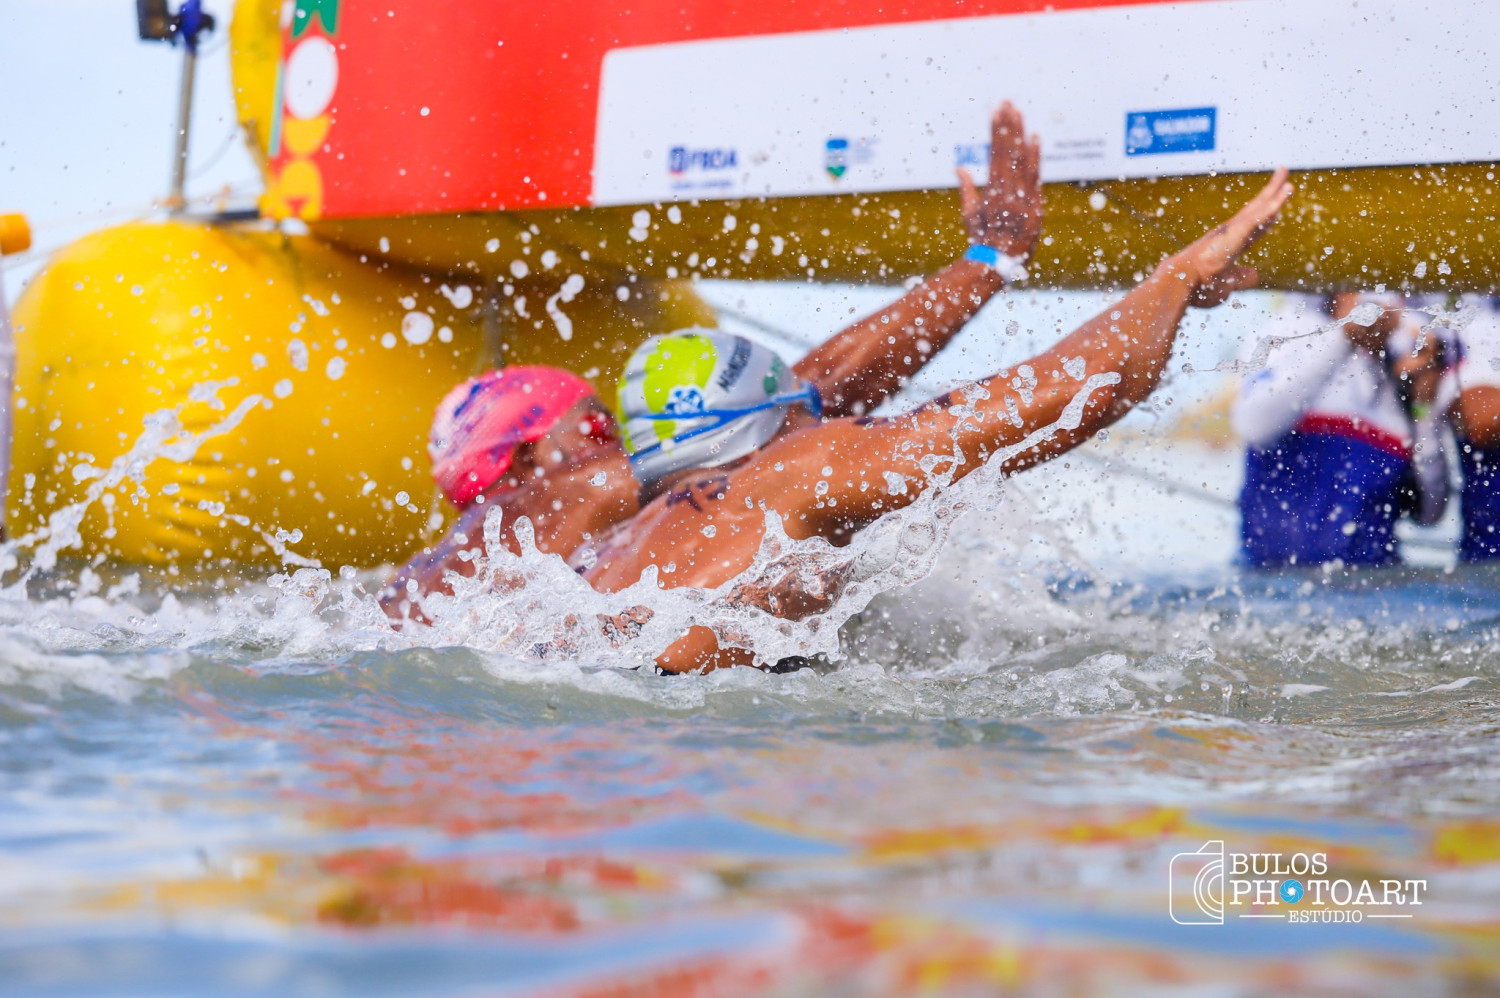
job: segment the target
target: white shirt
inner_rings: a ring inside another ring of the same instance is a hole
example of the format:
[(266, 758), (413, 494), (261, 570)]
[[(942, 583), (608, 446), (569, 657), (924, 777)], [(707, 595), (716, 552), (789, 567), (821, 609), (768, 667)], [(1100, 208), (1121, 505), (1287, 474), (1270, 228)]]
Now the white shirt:
[[(1436, 523), (1446, 503), (1448, 487), (1441, 432), (1436, 415), (1414, 426), (1399, 398), (1395, 384), (1382, 361), (1349, 342), (1341, 321), (1333, 320), (1318, 308), (1321, 298), (1306, 295), (1276, 318), (1270, 328), (1242, 350), (1244, 383), (1230, 414), (1234, 431), (1254, 449), (1270, 447), (1293, 429), (1349, 435), (1367, 440), (1392, 453), (1403, 453), (1413, 460), (1421, 495), (1418, 523)], [(1388, 352), (1409, 352), (1422, 325), (1411, 313), (1388, 339)], [(1389, 308), (1396, 303), (1370, 294), (1364, 299)]]
[(1456, 402), (1463, 389), (1475, 387), (1500, 387), (1500, 312), (1491, 299), (1465, 295), (1460, 301), (1458, 310), (1447, 317), (1440, 316), (1439, 321), (1450, 328), (1457, 328), (1462, 348), (1462, 359), (1445, 376), (1434, 407), (1445, 412)]

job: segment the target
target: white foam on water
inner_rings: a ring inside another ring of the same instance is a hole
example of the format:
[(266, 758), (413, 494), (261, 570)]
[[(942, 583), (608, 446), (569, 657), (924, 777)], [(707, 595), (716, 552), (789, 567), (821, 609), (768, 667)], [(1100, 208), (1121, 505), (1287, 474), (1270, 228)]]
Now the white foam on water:
[[(130, 577), (105, 592), (90, 569), (81, 570), (71, 593), (40, 600), (26, 590), (36, 570), (55, 568), (58, 553), (81, 544), (78, 528), (89, 505), (122, 481), (140, 482), (154, 460), (188, 460), (207, 439), (233, 429), (262, 400), (250, 395), (230, 409), (217, 396), (233, 382), (199, 385), (190, 396), (227, 414), (198, 434), (182, 431), (177, 408), (153, 413), (135, 444), (92, 479), (83, 500), (52, 515), (47, 526), (3, 548), (10, 565), (30, 561), (20, 581), (0, 592), (0, 658), (8, 662), (0, 680), (55, 692), (69, 686), (121, 699), (164, 679), (205, 649), (227, 649), (235, 661), (338, 659), (357, 652), (457, 646), (486, 652), (489, 672), (502, 682), (560, 684), (593, 696), (688, 711), (741, 686), (807, 705), (844, 703), (879, 712), (964, 717), (1004, 714), (1061, 716), (1190, 704), (1197, 709), (1270, 715), (1274, 700), (1308, 702), (1314, 687), (1352, 693), (1443, 694), (1475, 680), (1448, 682), (1412, 655), (1421, 628), (1303, 619), (1282, 611), (1264, 620), (1243, 612), (1130, 607), (1128, 591), (1059, 599), (1058, 578), (1102, 576), (1075, 545), (1102, 507), (1084, 504), (1061, 515), (1038, 515), (1047, 491), (1089, 498), (1112, 488), (1107, 468), (1086, 484), (1070, 483), (1062, 461), (1012, 482), (1000, 475), (1001, 461), (1080, 419), (1085, 399), (1114, 378), (1097, 374), (1082, 385), (1063, 418), (957, 483), (944, 475), (951, 462), (933, 461), (915, 502), (881, 519), (845, 547), (788, 538), (775, 514), (767, 514), (764, 540), (750, 569), (716, 589), (660, 589), (654, 569), (618, 594), (597, 593), (557, 557), (537, 551), (526, 520), (507, 525), (494, 510), (484, 526), (489, 557), (472, 578), (452, 578), (453, 595), (431, 594), (421, 604), (431, 623), (393, 627), (372, 595), (377, 577), (338, 577), (295, 551), (299, 530), (260, 530), (289, 570), (225, 593), (169, 594), (157, 601)], [(750, 649), (763, 664), (795, 656), (840, 663), (836, 690), (814, 673), (774, 678), (745, 670), (669, 682), (618, 672), (648, 666), (689, 624), (712, 627), (724, 645)], [(826, 610), (800, 621), (784, 620), (734, 600), (735, 589), (792, 576), (813, 587), (832, 576), (846, 581)], [(1255, 669), (1215, 659), (1214, 647), (1261, 662)], [(510, 555), (499, 540), (504, 529), (516, 531), (522, 554)], [(627, 629), (607, 625), (627, 614), (642, 622)], [(221, 515), (252, 526), (246, 513), (225, 509)]]

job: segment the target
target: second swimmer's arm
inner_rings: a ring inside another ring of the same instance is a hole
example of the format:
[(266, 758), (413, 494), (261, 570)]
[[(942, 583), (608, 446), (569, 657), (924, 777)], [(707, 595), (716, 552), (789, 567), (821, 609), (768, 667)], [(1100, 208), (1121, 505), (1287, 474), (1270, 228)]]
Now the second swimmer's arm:
[[(794, 529), (837, 536), (915, 499), (934, 470), (960, 479), (984, 463), (993, 452), (1043, 430), (1046, 436), (1004, 462), (1012, 472), (1058, 455), (1114, 421), (1151, 393), (1165, 367), (1180, 319), (1189, 304), (1210, 307), (1257, 279), (1253, 269), (1236, 264), (1237, 257), (1273, 223), (1292, 189), (1279, 169), (1268, 185), (1235, 216), (1159, 266), (1153, 274), (1109, 309), (1030, 362), (981, 382), (976, 390), (959, 389), (901, 416), (888, 419), (843, 421), (800, 432), (820, 434), (819, 447), (806, 446), (815, 438), (792, 436), (763, 453), (764, 461), (778, 460), (776, 479), (765, 486), (782, 500), (802, 498), (800, 508), (777, 509)], [(1113, 384), (1096, 385), (1070, 425), (1057, 425), (1085, 385), (1084, 375), (1116, 375)], [(833, 484), (830, 490), (810, 487), (816, 480)]]
[(864, 415), (897, 391), (947, 344), (1003, 285), (1001, 277), (985, 264), (961, 258), (921, 284), (893, 304), (836, 334), (797, 364), (795, 374), (818, 385), (826, 416)]
[[(962, 257), (906, 294), (889, 307), (841, 331), (806, 356), (794, 369), (799, 377), (816, 383), (823, 398), (825, 416), (862, 415), (881, 404), (933, 358), (1005, 283), (997, 272), (986, 264)], [(959, 171), (963, 218), (969, 240), (1020, 260), (1029, 256), (1035, 246), (1042, 218), (1039, 140), (1025, 135), (1021, 114), (1007, 101), (993, 117), (990, 171), (983, 189), (976, 186), (965, 171)]]

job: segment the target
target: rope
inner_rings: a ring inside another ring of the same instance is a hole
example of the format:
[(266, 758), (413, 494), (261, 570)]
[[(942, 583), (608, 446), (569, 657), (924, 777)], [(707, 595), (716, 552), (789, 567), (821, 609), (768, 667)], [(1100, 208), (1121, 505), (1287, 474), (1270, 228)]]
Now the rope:
[(188, 179), (195, 179), (201, 176), (221, 160), (226, 153), (231, 149), (240, 132), (240, 125), (236, 122), (230, 129), (228, 133), (212, 155), (204, 162), (198, 165), (188, 173)]
[[(152, 202), (144, 205), (108, 209), (97, 212), (44, 221), (30, 226), (33, 232), (44, 232), (67, 227), (84, 226), (96, 222), (123, 219), (130, 221), (141, 221), (165, 209), (160, 202)], [(46, 258), (75, 240), (70, 238), (65, 241), (46, 245), (35, 245), (22, 252), (5, 256), (3, 262), (6, 267), (25, 266)], [(248, 195), (250, 191), (244, 187), (231, 186), (223, 190), (188, 198), (188, 205), (210, 205), (222, 198), (234, 198)]]

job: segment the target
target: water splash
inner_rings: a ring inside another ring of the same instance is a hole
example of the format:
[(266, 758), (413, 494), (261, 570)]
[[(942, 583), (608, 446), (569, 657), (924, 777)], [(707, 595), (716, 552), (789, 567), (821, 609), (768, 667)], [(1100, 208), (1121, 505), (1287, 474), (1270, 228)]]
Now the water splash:
[(20, 554), (29, 550), (31, 567), (17, 586), (24, 586), (32, 571), (55, 568), (59, 552), (82, 546), (82, 537), (78, 529), (91, 506), (107, 492), (131, 480), (143, 489), (146, 469), (158, 459), (182, 463), (191, 460), (206, 440), (231, 432), (264, 400), (258, 393), (243, 398), (224, 418), (197, 432), (185, 430), (180, 417), (188, 404), (208, 404), (211, 409), (223, 410), (225, 406), (218, 398), (220, 390), (238, 385), (237, 377), (221, 381), (207, 381), (194, 386), (189, 393), (190, 401), (146, 415), (143, 430), (129, 449), (102, 471), (89, 467), (80, 480), (91, 480), (84, 497), (52, 513), (45, 525), (0, 546), (0, 572), (18, 567)]
[[(691, 625), (713, 629), (721, 645), (752, 651), (758, 663), (771, 664), (790, 657), (841, 658), (840, 627), (883, 593), (921, 581), (931, 571), (959, 519), (969, 511), (993, 506), (1002, 487), (1004, 462), (1080, 425), (1085, 405), (1095, 392), (1120, 382), (1116, 373), (1089, 376), (1056, 423), (1035, 431), (1024, 440), (991, 456), (984, 466), (955, 483), (952, 474), (965, 460), (956, 440), (966, 424), (986, 418), (972, 407), (956, 406), (953, 453), (925, 458), (926, 483), (916, 501), (877, 520), (842, 548), (818, 536), (799, 541), (788, 536), (776, 511), (766, 510), (763, 540), (749, 568), (714, 589), (660, 588), (657, 566), (649, 566), (636, 583), (612, 595), (596, 592), (559, 558), (538, 552), (531, 524), (523, 519), (512, 526), (522, 553), (512, 556), (500, 543), (505, 526), (498, 508), (490, 511), (484, 523), (485, 550), (494, 553), (481, 561), (473, 577), (450, 575), (451, 593), (433, 593), (419, 601), (426, 623), (406, 625), (426, 642), (489, 648), (516, 655), (627, 668), (648, 664)], [(779, 617), (743, 598), (745, 592), (766, 592), (789, 586), (828, 600), (825, 610), (797, 621)], [(976, 384), (968, 390), (975, 395), (985, 391)]]

